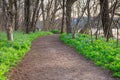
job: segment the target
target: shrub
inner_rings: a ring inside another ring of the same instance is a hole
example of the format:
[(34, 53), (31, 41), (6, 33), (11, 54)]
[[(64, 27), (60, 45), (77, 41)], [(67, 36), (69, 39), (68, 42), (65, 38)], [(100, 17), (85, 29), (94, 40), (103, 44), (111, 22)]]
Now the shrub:
[(58, 30), (53, 30), (49, 31), (55, 34), (59, 34), (61, 32)]

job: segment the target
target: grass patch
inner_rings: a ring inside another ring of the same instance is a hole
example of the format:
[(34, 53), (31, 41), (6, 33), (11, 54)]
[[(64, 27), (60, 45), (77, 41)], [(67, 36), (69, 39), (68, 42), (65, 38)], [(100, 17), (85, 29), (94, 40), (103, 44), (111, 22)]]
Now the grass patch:
[(20, 60), (21, 62), (21, 60), (24, 56), (26, 52), (30, 50), (30, 48), (32, 41), (41, 36), (49, 35), (53, 33), (49, 32), (38, 32), (27, 34), (25, 34), (19, 31), (20, 32), (14, 32), (14, 41), (12, 42), (8, 42), (6, 36), (6, 34), (4, 33), (0, 33), (0, 80), (7, 80), (7, 78), (5, 76), (12, 67), (16, 65)]
[(83, 34), (78, 34), (76, 38), (77, 39), (72, 39), (72, 35), (70, 34), (65, 34), (65, 33), (61, 35), (60, 38), (63, 42), (75, 48), (79, 53), (80, 54), (84, 55), (84, 57), (85, 55), (87, 59), (93, 60), (96, 65), (101, 66), (112, 71), (113, 72), (113, 76), (115, 77), (119, 77), (120, 79), (120, 45), (117, 49), (116, 46), (116, 40), (112, 40), (112, 38), (109, 42), (105, 42), (105, 38), (101, 37), (100, 36), (98, 40), (97, 41), (93, 35), (93, 44), (91, 43), (91, 39), (89, 35)]

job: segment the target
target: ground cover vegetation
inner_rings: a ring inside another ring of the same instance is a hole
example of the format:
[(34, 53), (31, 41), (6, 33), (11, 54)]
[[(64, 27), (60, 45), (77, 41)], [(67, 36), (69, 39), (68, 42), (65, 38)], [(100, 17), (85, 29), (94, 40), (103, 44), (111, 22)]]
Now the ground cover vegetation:
[(77, 34), (75, 39), (72, 38), (72, 34), (65, 34), (65, 33), (61, 35), (60, 38), (63, 42), (75, 48), (79, 53), (80, 54), (84, 55), (86, 58), (91, 60), (94, 61), (95, 64), (99, 66), (103, 66), (101, 67), (108, 69), (113, 72), (113, 76), (116, 77), (120, 77), (120, 47), (119, 45), (117, 49), (116, 47), (116, 40), (110, 39), (109, 42), (105, 42), (106, 39), (103, 37), (99, 37), (96, 41), (96, 39), (93, 35), (93, 39), (91, 41), (91, 36), (86, 34)]
[(53, 30), (49, 31), (53, 33), (56, 34), (60, 34), (60, 31), (55, 29)]
[(37, 38), (41, 36), (49, 35), (53, 33), (49, 32), (41, 32), (43, 31), (27, 34), (22, 33), (24, 32), (18, 31), (16, 32), (14, 32), (14, 41), (7, 41), (7, 38), (5, 33), (0, 33), (0, 80), (6, 80), (6, 79), (5, 75), (7, 74), (9, 70), (19, 62), (20, 62), (22, 58), (23, 58), (26, 53), (26, 52), (30, 50), (31, 42)]

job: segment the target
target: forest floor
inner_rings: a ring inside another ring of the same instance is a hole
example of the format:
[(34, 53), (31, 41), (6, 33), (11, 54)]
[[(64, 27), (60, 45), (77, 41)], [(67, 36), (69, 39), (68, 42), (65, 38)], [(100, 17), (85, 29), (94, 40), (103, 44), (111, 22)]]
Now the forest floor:
[(112, 78), (111, 72), (104, 69), (100, 67), (95, 66), (95, 64), (93, 64), (93, 62), (86, 59), (81, 55), (80, 55), (72, 48), (66, 45), (59, 40), (59, 35), (51, 35), (53, 36), (49, 36), (41, 37), (39, 38), (34, 41), (31, 47), (31, 49), (25, 56), (21, 62), (9, 72), (9, 79), (7, 80), (118, 80), (114, 78)]

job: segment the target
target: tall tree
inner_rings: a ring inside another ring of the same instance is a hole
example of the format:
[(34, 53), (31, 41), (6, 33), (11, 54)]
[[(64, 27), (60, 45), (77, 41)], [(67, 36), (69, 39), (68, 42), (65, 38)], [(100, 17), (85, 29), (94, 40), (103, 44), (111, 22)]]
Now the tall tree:
[(7, 38), (9, 41), (13, 41), (13, 16), (14, 18), (13, 13), (13, 0), (9, 0), (8, 3), (6, 0), (2, 0), (3, 6), (2, 4), (3, 8), (2, 7), (3, 12), (5, 21), (6, 21), (4, 26), (5, 26), (7, 34)]
[(18, 0), (14, 0), (14, 3), (15, 13), (14, 17), (15, 15), (15, 21), (14, 25), (15, 27), (15, 31), (19, 29), (18, 22), (19, 22), (18, 19), (18, 15), (19, 17), (18, 12)]
[(78, 0), (67, 0), (66, 3), (66, 23), (67, 29), (67, 33), (71, 33), (72, 32), (71, 23), (71, 13), (72, 9), (71, 8), (75, 1), (76, 2)]
[(109, 4), (108, 0), (100, 0), (100, 2), (101, 10), (100, 8), (101, 13), (102, 23), (104, 34), (104, 35), (107, 39), (108, 42), (109, 38), (113, 36), (112, 34), (112, 30), (110, 26), (110, 22), (109, 9)]
[(30, 1), (32, 0), (24, 0), (24, 24), (26, 28), (26, 33), (29, 33), (30, 20), (31, 16), (30, 15)]
[(35, 3), (33, 10), (33, 14), (31, 24), (31, 29), (34, 33), (35, 32), (36, 26), (36, 18), (39, 18), (35, 16), (37, 16), (40, 15), (36, 13), (39, 12), (39, 4), (40, 0), (36, 0)]
[(65, 0), (63, 0), (63, 4), (62, 11), (63, 11), (62, 18), (62, 24), (61, 29), (61, 33), (63, 33), (64, 27), (64, 22), (65, 10)]
[(45, 18), (44, 5), (44, 0), (41, 0), (41, 5), (42, 13), (43, 25), (43, 30), (46, 30), (45, 22)]

